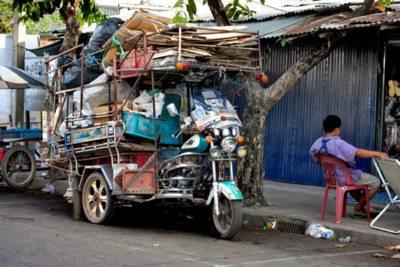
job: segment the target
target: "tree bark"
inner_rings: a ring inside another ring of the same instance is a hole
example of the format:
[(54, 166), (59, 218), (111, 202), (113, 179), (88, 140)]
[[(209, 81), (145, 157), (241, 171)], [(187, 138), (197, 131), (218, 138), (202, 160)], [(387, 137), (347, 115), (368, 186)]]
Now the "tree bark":
[(247, 104), (244, 113), (242, 133), (246, 138), (245, 146), (246, 146), (248, 152), (245, 158), (239, 161), (238, 170), (238, 182), (244, 196), (246, 202), (246, 206), (261, 205), (265, 205), (267, 204), (263, 194), (263, 179), (265, 176), (263, 170), (264, 149), (265, 129), (264, 131), (265, 120), (267, 113), (267, 109), (262, 108), (258, 101), (263, 98), (261, 89), (259, 88), (259, 84), (254, 81), (248, 80), (245, 83), (246, 100)]
[(224, 6), (221, 0), (207, 0), (208, 5), (213, 16), (215, 23), (219, 26), (227, 26), (231, 25), (231, 23), (228, 17)]
[[(78, 44), (79, 37), (81, 32), (79, 20), (78, 22), (77, 18), (78, 8), (81, 0), (62, 0), (62, 6), (59, 11), (62, 18), (66, 26), (66, 31), (61, 48), (60, 49), (60, 53), (72, 48)], [(69, 54), (74, 58), (74, 53)]]

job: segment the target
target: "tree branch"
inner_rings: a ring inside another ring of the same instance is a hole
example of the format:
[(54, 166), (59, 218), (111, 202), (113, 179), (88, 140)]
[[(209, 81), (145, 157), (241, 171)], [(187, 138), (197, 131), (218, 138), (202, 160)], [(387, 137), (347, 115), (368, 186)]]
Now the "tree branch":
[(355, 18), (356, 17), (365, 15), (371, 12), (372, 8), (373, 10), (375, 0), (364, 0), (363, 4), (360, 7), (353, 11), (351, 18)]
[(221, 0), (207, 0), (208, 5), (213, 16), (215, 23), (219, 26), (227, 26), (231, 25), (231, 23), (228, 17), (225, 9), (223, 4)]

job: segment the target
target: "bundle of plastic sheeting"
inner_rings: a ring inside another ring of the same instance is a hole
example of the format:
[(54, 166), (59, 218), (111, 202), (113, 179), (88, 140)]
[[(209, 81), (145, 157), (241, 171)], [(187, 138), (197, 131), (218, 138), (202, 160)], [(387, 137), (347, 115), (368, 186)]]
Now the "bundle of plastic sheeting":
[[(109, 77), (104, 73), (90, 83), (89, 85), (94, 87), (90, 87), (83, 90), (83, 95), (82, 114), (88, 116), (93, 115), (93, 108), (96, 107), (107, 104), (114, 104), (114, 88), (113, 84), (108, 83)], [(118, 83), (118, 97), (117, 102), (121, 104), (128, 94), (130, 90), (130, 85), (124, 79)], [(81, 90), (76, 90), (73, 95), (73, 101), (79, 111), (80, 108), (80, 104)], [(110, 100), (109, 97), (109, 90), (110, 92)]]
[[(145, 91), (141, 92), (140, 96), (135, 99), (132, 104), (132, 110), (129, 111), (139, 114), (140, 114), (148, 118), (150, 117), (154, 118), (154, 107), (155, 105), (155, 114), (156, 118), (159, 118), (162, 112), (163, 107), (164, 105), (164, 101), (165, 95), (157, 90), (153, 90), (155, 91), (149, 93)], [(153, 106), (153, 95), (154, 96), (154, 100), (155, 102)]]

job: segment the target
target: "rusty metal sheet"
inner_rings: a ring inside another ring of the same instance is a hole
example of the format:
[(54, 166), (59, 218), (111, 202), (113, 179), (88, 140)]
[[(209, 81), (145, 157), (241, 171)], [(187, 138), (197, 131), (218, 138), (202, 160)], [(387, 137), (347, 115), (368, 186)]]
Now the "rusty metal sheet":
[(340, 22), (332, 23), (320, 26), (321, 30), (331, 30), (331, 29), (335, 30), (351, 28), (368, 27), (378, 26), (385, 25), (400, 24), (400, 12), (395, 12), (391, 13), (387, 12), (388, 13), (380, 13), (368, 15), (350, 19), (345, 20)]
[(376, 27), (390, 25), (400, 25), (400, 12), (390, 12), (373, 14), (365, 16), (354, 18), (353, 19), (349, 18), (351, 14), (350, 12), (341, 12), (336, 14), (323, 16), (316, 14), (301, 16), (287, 17), (274, 19), (269, 21), (250, 23), (244, 24), (248, 27), (248, 31), (252, 31), (259, 30), (261, 38), (266, 39), (285, 37), (293, 37), (319, 33), (327, 31), (349, 29), (367, 27)]
[(326, 16), (322, 16), (314, 15), (310, 16), (307, 20), (298, 25), (294, 25), (289, 28), (285, 29), (283, 33), (287, 36), (292, 36), (301, 35), (307, 33), (311, 33), (319, 31), (324, 25), (329, 25), (333, 23), (339, 23), (344, 22), (349, 18), (351, 13), (349, 12), (342, 12), (337, 14)]

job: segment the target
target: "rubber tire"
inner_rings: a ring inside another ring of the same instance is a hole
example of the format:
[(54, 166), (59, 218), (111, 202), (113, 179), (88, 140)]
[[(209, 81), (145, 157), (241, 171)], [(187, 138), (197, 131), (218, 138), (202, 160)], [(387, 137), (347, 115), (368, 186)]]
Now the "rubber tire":
[[(82, 194), (82, 205), (85, 216), (88, 221), (95, 224), (104, 224), (106, 225), (110, 223), (113, 217), (115, 211), (116, 203), (116, 197), (111, 195), (111, 191), (106, 180), (105, 179), (102, 173), (98, 172), (93, 172), (86, 178), (83, 189)], [(87, 191), (90, 184), (94, 179), (98, 179), (98, 178), (103, 180), (106, 186), (105, 187), (107, 196), (108, 204), (105, 210), (105, 215), (101, 218), (93, 218), (89, 213), (87, 209), (85, 201), (86, 191)]]
[[(9, 149), (8, 149), (3, 159), (1, 167), (2, 167), (1, 171), (3, 180), (11, 187), (15, 189), (20, 189), (24, 188), (30, 184), (34, 178), (36, 173), (37, 163), (36, 165), (36, 160), (33, 154), (30, 150), (25, 147), (21, 146), (16, 146)], [(32, 163), (32, 174), (22, 183), (15, 184), (17, 183), (15, 183), (11, 180), (10, 179), (6, 173), (6, 166), (9, 159), (11, 155), (18, 151), (22, 151), (26, 152), (30, 159)]]
[(229, 230), (225, 233), (220, 231), (216, 224), (214, 220), (213, 207), (213, 205), (211, 205), (211, 220), (213, 228), (213, 231), (217, 237), (227, 240), (231, 240), (237, 236), (240, 231), (242, 224), (242, 208), (243, 204), (242, 201), (236, 200), (228, 200), (231, 204), (232, 212), (233, 215), (232, 224)]

